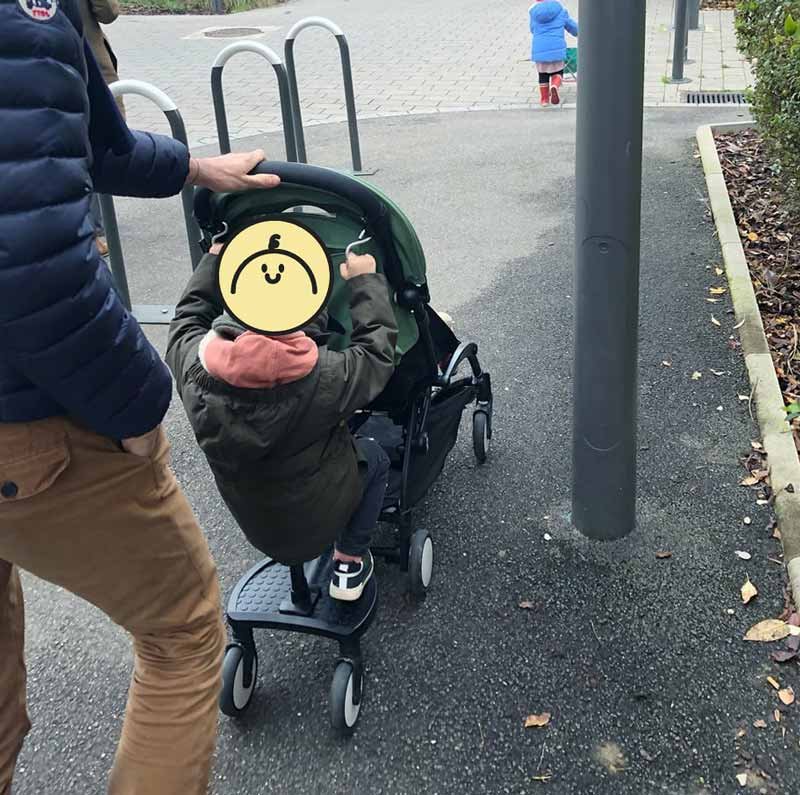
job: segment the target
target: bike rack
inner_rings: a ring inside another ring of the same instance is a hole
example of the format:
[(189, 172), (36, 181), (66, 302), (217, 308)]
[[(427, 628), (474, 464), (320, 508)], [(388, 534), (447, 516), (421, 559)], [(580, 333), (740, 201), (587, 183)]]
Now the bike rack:
[(287, 160), (291, 162), (297, 162), (296, 132), (291, 107), (291, 99), (287, 71), (278, 55), (268, 47), (260, 43), (251, 41), (243, 41), (230, 44), (217, 55), (211, 70), (211, 89), (221, 155), (230, 153), (231, 147), (222, 84), (222, 73), (227, 62), (235, 55), (242, 52), (248, 52), (260, 55), (272, 65), (278, 81), (279, 92)]
[[(113, 198), (101, 193), (99, 197), (109, 250), (110, 267), (117, 292), (125, 306), (142, 325), (168, 325), (174, 314), (174, 305), (142, 305), (132, 306), (119, 230)], [(173, 138), (188, 146), (185, 126), (177, 106), (164, 92), (152, 85), (138, 80), (125, 80), (111, 83), (109, 87), (115, 97), (132, 94), (142, 96), (154, 102), (167, 118)], [(196, 267), (203, 255), (199, 243), (201, 235), (193, 216), (193, 186), (187, 185), (181, 190), (181, 196), (192, 267)]]
[(338, 25), (326, 18), (313, 16), (299, 21), (288, 32), (285, 42), (285, 58), (291, 94), (291, 103), (294, 115), (294, 123), (299, 161), (303, 163), (308, 163), (305, 142), (294, 55), (294, 44), (299, 33), (308, 28), (317, 27), (327, 30), (336, 38), (339, 47), (344, 86), (353, 170), (355, 174), (364, 174), (376, 172), (364, 172), (361, 155), (349, 46), (345, 35)]

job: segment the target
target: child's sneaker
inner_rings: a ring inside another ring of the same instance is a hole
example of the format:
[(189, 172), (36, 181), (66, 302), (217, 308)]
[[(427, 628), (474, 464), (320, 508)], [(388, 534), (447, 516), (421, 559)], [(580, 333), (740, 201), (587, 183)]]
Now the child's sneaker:
[(554, 75), (551, 80), (550, 93), (550, 100), (553, 105), (557, 105), (560, 104), (560, 98), (558, 89), (561, 87), (562, 79), (560, 75)]
[(331, 598), (343, 601), (355, 601), (360, 598), (368, 581), (373, 574), (374, 566), (371, 552), (367, 552), (360, 563), (339, 561), (334, 560), (334, 564), (329, 591)]
[(540, 85), (540, 105), (543, 107), (549, 106), (550, 102), (550, 88), (544, 85)]

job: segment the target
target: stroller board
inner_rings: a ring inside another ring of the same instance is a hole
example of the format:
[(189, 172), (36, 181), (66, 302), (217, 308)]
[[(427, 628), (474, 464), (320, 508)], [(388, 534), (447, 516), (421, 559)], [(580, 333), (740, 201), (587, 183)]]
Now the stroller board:
[[(476, 343), (462, 343), (430, 306), (424, 253), (411, 223), (387, 197), (366, 182), (333, 170), (294, 163), (262, 163), (255, 172), (277, 174), (282, 180), (278, 188), (223, 195), (200, 190), (195, 196), (195, 215), (203, 232), (206, 251), (213, 238), (283, 214), (309, 228), (325, 246), (333, 262), (335, 281), (328, 303), (330, 349), (346, 349), (352, 330), (347, 289), (338, 274), (350, 243), (360, 238), (359, 253), (371, 253), (389, 282), (398, 329), (395, 372), (380, 397), (350, 420), (351, 432), (379, 441), (391, 459), (390, 480), (380, 520), (393, 526), (392, 543), (372, 547), (373, 553), (397, 564), (409, 575), (410, 592), (423, 599), (432, 579), (434, 548), (431, 533), (416, 526), (414, 510), (439, 476), (457, 439), (463, 411), (474, 402), (472, 424), (474, 453), (479, 464), (485, 463), (492, 434), (493, 400), (490, 375), (479, 366)], [(352, 733), (359, 715), (363, 685), (360, 639), (373, 618), (377, 603), (377, 587), (373, 576), (359, 601), (345, 604), (332, 599), (327, 590), (332, 564), (332, 551), (303, 565), (287, 567), (268, 559), (251, 568), (236, 586), (226, 608), (232, 638), (225, 655), (221, 709), (227, 716), (239, 716), (250, 703), (257, 676), (257, 657), (252, 630), (265, 628), (321, 635), (339, 642), (340, 655), (331, 687), (331, 715), (333, 727), (344, 734)]]

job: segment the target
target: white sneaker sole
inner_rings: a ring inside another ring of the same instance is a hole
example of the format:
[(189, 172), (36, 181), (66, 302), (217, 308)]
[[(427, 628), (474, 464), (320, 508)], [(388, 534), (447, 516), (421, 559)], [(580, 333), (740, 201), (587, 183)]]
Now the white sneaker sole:
[(364, 589), (372, 576), (374, 571), (374, 563), (373, 568), (367, 577), (357, 589), (340, 588), (331, 581), (329, 588), (329, 595), (334, 599), (339, 601), (352, 602), (356, 601), (362, 596)]

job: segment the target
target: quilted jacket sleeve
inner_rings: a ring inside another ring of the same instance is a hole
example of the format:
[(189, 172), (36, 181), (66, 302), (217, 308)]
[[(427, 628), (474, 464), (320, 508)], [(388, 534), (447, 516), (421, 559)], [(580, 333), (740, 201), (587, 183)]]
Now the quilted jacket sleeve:
[[(108, 92), (94, 82), (98, 70), (92, 59), (87, 63), (82, 39), (61, 12), (48, 24), (40, 24), (0, 3), (0, 130), (0, 329), (0, 359), (51, 398), (64, 412), (101, 434), (118, 439), (140, 435), (161, 422), (172, 396), (170, 373), (114, 292), (108, 268), (98, 255), (88, 214), (91, 191), (89, 140), (90, 99), (101, 96), (99, 105), (90, 104), (94, 124), (106, 123), (105, 143), (94, 152), (106, 153), (96, 170), (102, 187), (146, 196), (178, 189), (185, 150), (160, 147), (154, 138), (110, 134), (120, 116), (97, 118), (115, 106)], [(145, 168), (146, 176), (134, 174), (136, 168)], [(136, 145), (125, 151), (131, 139)]]

